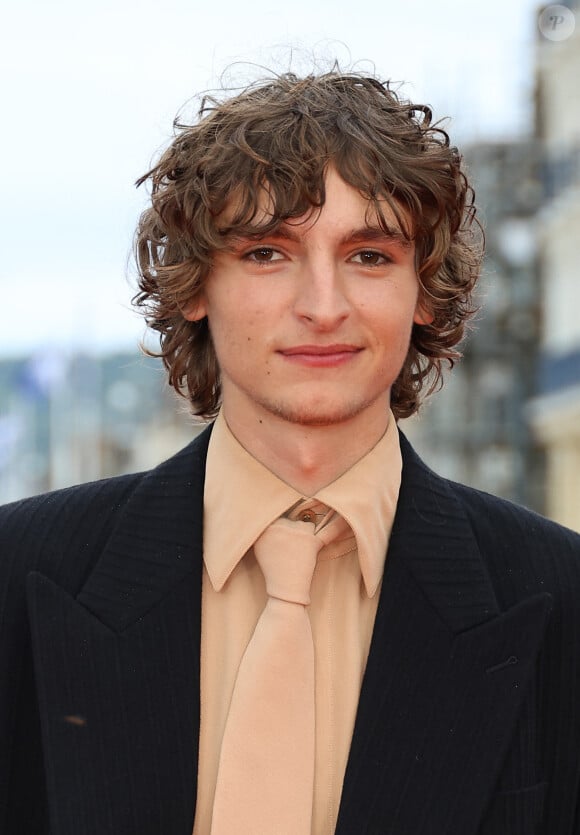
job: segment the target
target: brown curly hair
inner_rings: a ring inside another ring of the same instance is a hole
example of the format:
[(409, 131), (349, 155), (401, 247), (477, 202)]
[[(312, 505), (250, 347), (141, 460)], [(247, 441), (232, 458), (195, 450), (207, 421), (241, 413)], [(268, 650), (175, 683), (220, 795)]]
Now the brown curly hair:
[[(460, 355), (456, 347), (463, 336), (467, 319), (473, 314), (472, 293), (479, 274), (482, 250), (479, 224), (475, 221), (474, 193), (461, 166), (461, 157), (441, 125), (433, 124), (430, 107), (403, 100), (391, 86), (373, 77), (335, 71), (300, 78), (290, 73), (264, 80), (223, 101), (204, 96), (195, 125), (175, 124), (175, 137), (156, 165), (136, 183), (152, 182), (151, 206), (142, 213), (135, 237), (135, 254), (139, 272), (139, 290), (132, 302), (144, 312), (149, 326), (160, 333), (160, 351), (147, 353), (161, 357), (168, 371), (170, 384), (190, 401), (195, 415), (214, 417), (221, 398), (220, 373), (207, 319), (194, 322), (184, 319), (183, 310), (193, 307), (211, 270), (212, 254), (225, 247), (231, 234), (255, 233), (265, 187), (271, 200), (272, 214), (258, 221), (264, 232), (272, 231), (280, 222), (322, 207), (325, 200), (325, 174), (331, 163), (345, 181), (365, 195), (386, 228), (379, 201), (387, 201), (405, 234), (415, 242), (421, 302), (433, 318), (431, 323), (413, 326), (410, 349), (391, 393), (391, 406), (397, 419), (410, 416), (419, 408), (422, 398), (441, 384), (443, 362), (453, 363)], [(232, 194), (236, 197), (233, 215), (224, 227), (224, 209), (232, 207)]]

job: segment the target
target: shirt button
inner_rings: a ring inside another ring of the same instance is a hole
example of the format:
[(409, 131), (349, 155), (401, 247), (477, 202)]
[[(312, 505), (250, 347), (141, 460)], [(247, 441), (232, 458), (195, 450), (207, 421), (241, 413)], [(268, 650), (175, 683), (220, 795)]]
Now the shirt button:
[(306, 511), (301, 514), (301, 521), (306, 522), (312, 522), (313, 520), (313, 515), (310, 511)]

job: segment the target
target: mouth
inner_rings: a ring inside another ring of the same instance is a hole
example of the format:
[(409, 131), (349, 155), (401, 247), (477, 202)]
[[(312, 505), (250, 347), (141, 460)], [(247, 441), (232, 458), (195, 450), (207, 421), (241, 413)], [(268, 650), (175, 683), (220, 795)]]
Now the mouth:
[(315, 367), (329, 367), (343, 364), (349, 362), (360, 353), (363, 349), (357, 346), (349, 344), (317, 345), (308, 345), (295, 346), (279, 350), (279, 354), (288, 360), (295, 363)]

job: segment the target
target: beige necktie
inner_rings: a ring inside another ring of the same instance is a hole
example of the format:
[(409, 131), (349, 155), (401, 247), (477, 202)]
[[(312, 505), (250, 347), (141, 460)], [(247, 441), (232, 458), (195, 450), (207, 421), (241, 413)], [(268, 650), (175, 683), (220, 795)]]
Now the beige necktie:
[(342, 518), (314, 500), (306, 500), (291, 510), (290, 518), (280, 518), (267, 528), (254, 545), (254, 553), (265, 577), (268, 599), (241, 662), (233, 692), (221, 750), (210, 835), (310, 835), (311, 828), (315, 750), (314, 652), (310, 620), (304, 607), (310, 603), (310, 587), (318, 553), (324, 544), (352, 533)]

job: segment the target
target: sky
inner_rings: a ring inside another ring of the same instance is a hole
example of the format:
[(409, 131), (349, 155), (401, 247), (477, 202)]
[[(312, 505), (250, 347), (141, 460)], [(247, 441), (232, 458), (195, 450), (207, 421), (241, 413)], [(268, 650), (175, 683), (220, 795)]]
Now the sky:
[(173, 119), (178, 112), (193, 113), (192, 97), (225, 82), (239, 84), (263, 74), (257, 67), (300, 72), (328, 66), (336, 58), (344, 68), (367, 69), (403, 84), (406, 96), (432, 105), (437, 116), (451, 116), (450, 133), (456, 142), (517, 137), (530, 128), (534, 46), (537, 30), (538, 4), (530, 0), (491, 0), (469, 3), (447, 0), (368, 1), (364, 4), (343, 0), (296, 0), (286, 5), (264, 0), (205, 2), (190, 0), (102, 0), (96, 5), (70, 0), (14, 0), (4, 12), (0, 36), (0, 74), (5, 83), (2, 94), (0, 236), (2, 255), (0, 262), (0, 358), (49, 351), (133, 349), (143, 335), (143, 325), (129, 304), (135, 286), (130, 259), (132, 235), (147, 195), (133, 186), (171, 137)]

